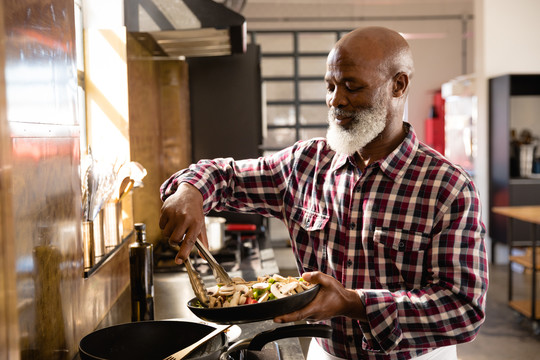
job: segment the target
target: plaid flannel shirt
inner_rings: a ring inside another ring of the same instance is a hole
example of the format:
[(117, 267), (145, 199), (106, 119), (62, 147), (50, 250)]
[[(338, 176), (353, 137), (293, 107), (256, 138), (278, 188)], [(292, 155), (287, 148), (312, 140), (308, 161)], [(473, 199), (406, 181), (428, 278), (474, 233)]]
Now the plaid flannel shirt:
[(177, 190), (179, 183), (186, 181), (197, 187), (203, 195), (205, 212), (213, 210), (256, 213), (281, 219), (287, 226), (300, 272), (317, 270), (333, 276), (346, 287), (358, 291), (367, 311), (367, 324), (344, 316), (325, 321), (334, 328), (332, 339), (318, 341), (326, 351), (336, 356), (351, 359), (407, 359), (426, 353), (432, 348), (472, 341), (484, 320), (485, 300), (488, 285), (487, 264), (484, 240), (485, 230), (481, 217), (479, 198), (474, 185), (467, 173), (418, 140), (412, 127), (406, 123), (408, 134), (403, 143), (384, 159), (373, 164), (360, 171), (353, 158), (333, 152), (323, 138), (302, 141), (273, 155), (256, 159), (236, 161), (230, 158), (201, 161), (175, 174), (161, 186), (162, 201)]

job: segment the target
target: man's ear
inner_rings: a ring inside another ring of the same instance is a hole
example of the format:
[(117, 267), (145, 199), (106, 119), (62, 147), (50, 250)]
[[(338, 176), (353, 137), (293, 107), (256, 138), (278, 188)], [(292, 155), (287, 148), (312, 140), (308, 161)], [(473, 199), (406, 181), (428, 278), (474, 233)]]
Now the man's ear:
[(393, 96), (396, 97), (401, 97), (405, 94), (408, 87), (409, 81), (409, 76), (404, 72), (400, 72), (394, 76), (393, 83)]

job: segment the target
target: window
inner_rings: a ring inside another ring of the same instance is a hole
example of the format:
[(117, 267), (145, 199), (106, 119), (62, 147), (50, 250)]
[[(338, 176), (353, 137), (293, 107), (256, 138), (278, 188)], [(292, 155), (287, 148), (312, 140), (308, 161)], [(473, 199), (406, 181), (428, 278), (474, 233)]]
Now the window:
[(266, 135), (263, 140), (263, 150), (267, 154), (291, 145), (297, 141), (321, 136), (325, 136), (327, 127), (327, 109), (325, 101), (326, 91), (324, 81), (324, 77), (327, 55), (338, 39), (350, 30), (324, 30), (320, 31), (306, 30), (297, 31), (277, 30), (250, 31), (252, 42), (261, 46), (261, 68), (263, 85), (265, 89), (266, 99)]

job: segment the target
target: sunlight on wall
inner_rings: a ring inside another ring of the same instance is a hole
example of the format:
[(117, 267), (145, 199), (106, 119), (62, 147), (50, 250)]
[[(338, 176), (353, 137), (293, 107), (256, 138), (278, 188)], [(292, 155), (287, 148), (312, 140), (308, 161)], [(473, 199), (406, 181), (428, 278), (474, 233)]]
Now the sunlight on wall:
[(88, 134), (88, 142), (96, 159), (119, 164), (129, 161), (130, 156), (129, 143), (128, 108), (127, 56), (126, 51), (126, 30), (124, 26), (114, 29), (85, 29), (85, 54)]

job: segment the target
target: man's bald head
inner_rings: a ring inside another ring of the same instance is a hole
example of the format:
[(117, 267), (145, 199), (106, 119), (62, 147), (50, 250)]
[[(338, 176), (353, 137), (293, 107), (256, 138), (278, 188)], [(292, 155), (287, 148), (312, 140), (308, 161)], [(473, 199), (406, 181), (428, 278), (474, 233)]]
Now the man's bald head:
[(368, 27), (356, 29), (347, 34), (337, 42), (331, 53), (337, 54), (341, 54), (342, 61), (350, 62), (350, 65), (373, 66), (379, 70), (383, 76), (394, 76), (401, 72), (405, 73), (410, 79), (412, 77), (414, 70), (412, 55), (407, 41), (396, 31), (382, 27)]

